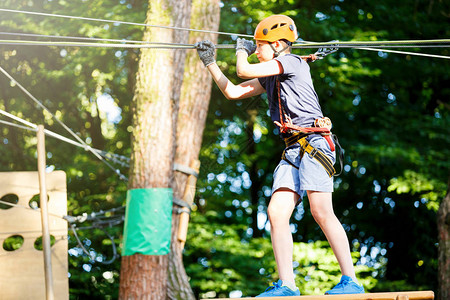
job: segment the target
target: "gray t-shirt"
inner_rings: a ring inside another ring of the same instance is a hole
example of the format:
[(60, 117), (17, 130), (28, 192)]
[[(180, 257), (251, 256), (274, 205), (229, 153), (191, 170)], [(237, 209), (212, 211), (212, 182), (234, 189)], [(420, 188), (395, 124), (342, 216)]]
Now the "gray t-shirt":
[(259, 78), (259, 82), (265, 89), (268, 95), (270, 114), (273, 121), (279, 121), (280, 117), (278, 99), (278, 93), (276, 81), (278, 76), (280, 81), (281, 100), (285, 113), (289, 115), (294, 125), (305, 127), (312, 127), (315, 119), (323, 117), (318, 97), (316, 93), (312, 82), (309, 65), (297, 55), (291, 54), (288, 54), (275, 58), (282, 66), (284, 71), (281, 75)]

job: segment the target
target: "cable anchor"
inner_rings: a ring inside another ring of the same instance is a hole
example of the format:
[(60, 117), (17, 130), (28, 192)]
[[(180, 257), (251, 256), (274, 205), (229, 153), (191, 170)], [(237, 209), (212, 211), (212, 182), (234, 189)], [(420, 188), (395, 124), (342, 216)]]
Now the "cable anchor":
[(338, 51), (339, 47), (338, 40), (334, 40), (329, 42), (334, 44), (331, 45), (326, 47), (319, 48), (314, 54), (317, 58), (318, 59), (323, 59), (325, 56), (335, 52)]

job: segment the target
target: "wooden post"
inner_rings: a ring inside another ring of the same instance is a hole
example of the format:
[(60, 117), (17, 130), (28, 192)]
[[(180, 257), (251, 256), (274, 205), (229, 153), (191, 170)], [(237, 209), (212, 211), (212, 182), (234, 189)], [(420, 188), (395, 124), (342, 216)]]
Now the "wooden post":
[[(190, 216), (188, 212), (183, 211), (180, 215), (179, 225), (178, 230), (177, 237), (180, 242), (180, 248), (183, 249), (186, 241), (188, 225)], [(194, 199), (195, 195), (197, 178), (194, 174), (189, 175), (187, 180), (183, 197), (183, 200), (191, 206), (192, 206)], [(198, 173), (199, 173), (200, 163), (199, 159), (194, 159), (191, 163), (190, 167)]]
[(51, 255), (51, 246), (49, 228), (49, 224), (47, 202), (48, 199), (46, 187), (46, 162), (45, 139), (44, 126), (39, 124), (37, 134), (37, 149), (38, 171), (39, 176), (40, 198), (41, 221), (42, 225), (42, 239), (44, 262), (45, 281), (46, 289), (46, 300), (54, 300)]

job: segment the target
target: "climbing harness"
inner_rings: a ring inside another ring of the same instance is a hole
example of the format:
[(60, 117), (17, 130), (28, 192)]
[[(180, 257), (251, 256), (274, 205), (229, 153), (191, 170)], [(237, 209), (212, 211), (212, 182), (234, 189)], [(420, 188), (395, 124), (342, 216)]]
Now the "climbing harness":
[[(338, 141), (337, 136), (331, 133), (331, 126), (332, 128), (331, 120), (327, 117), (316, 119), (314, 123), (314, 127), (302, 127), (292, 124), (281, 102), (280, 89), (280, 83), (277, 76), (276, 85), (277, 83), (278, 102), (280, 117), (280, 122), (275, 123), (280, 129), (280, 133), (285, 134), (289, 134), (291, 135), (284, 139), (286, 146), (281, 158), (297, 169), (299, 168), (289, 160), (285, 155), (286, 149), (298, 143), (299, 143), (301, 149), (300, 152), (300, 158), (302, 158), (306, 151), (310, 157), (316, 159), (325, 169), (329, 177), (341, 175), (343, 163), (343, 150)], [(313, 134), (320, 134), (326, 139), (331, 151), (335, 151), (335, 145), (332, 140), (339, 146), (339, 158), (341, 170), (337, 175), (331, 160), (323, 152), (318, 149), (313, 147), (307, 140), (307, 137)], [(285, 117), (287, 118), (287, 122), (284, 121)]]

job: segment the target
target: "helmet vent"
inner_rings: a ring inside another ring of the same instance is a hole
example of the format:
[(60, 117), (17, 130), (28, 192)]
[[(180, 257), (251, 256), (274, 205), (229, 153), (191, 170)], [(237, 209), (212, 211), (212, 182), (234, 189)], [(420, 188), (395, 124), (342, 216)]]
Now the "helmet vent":
[(275, 25), (271, 27), (271, 30), (273, 30), (277, 28), (278, 26), (278, 24), (275, 24)]

